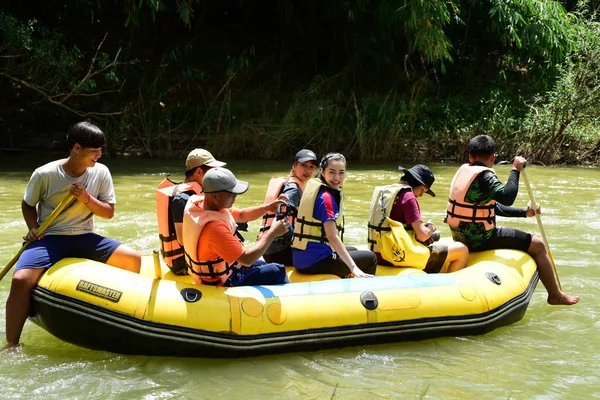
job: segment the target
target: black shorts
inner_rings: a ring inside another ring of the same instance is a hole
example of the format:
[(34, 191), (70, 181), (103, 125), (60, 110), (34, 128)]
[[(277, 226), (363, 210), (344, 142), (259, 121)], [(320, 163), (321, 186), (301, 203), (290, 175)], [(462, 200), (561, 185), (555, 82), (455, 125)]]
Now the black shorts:
[(430, 256), (425, 268), (423, 272), (430, 273), (438, 273), (442, 268), (446, 260), (448, 253), (448, 246), (440, 243), (434, 243), (428, 246), (430, 252)]
[(495, 235), (483, 245), (470, 251), (477, 252), (486, 250), (501, 249), (509, 249), (520, 250), (527, 253), (532, 241), (532, 234), (514, 228), (498, 227), (496, 226)]

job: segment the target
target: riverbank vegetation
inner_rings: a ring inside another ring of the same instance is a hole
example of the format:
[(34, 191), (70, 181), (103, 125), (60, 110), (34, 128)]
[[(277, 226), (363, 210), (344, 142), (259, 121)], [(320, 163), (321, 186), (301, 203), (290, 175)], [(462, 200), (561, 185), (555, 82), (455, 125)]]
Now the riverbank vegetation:
[(336, 149), (364, 162), (395, 160), (464, 161), (468, 138), (484, 132), (494, 137), (504, 159), (519, 154), (540, 163), (599, 163), (600, 157), (600, 1), (495, 0), (486, 2), (426, 0), (286, 0), (211, 2), (204, 0), (117, 0), (110, 2), (79, 0), (56, 2), (6, 0), (0, 8), (0, 148), (10, 150), (61, 146), (67, 125), (84, 118), (97, 122), (109, 136), (108, 155), (127, 153), (153, 157), (181, 157), (193, 147), (206, 147), (221, 158), (248, 157), (261, 159), (290, 158), (298, 148), (306, 146), (322, 152)]

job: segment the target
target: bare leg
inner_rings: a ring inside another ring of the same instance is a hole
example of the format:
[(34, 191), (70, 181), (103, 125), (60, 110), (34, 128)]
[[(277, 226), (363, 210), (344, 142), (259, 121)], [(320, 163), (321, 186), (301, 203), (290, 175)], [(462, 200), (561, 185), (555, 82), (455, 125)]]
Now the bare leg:
[(24, 325), (29, 313), (31, 298), (31, 293), (45, 269), (43, 268), (22, 269), (14, 273), (12, 280), (10, 292), (6, 304), (6, 339), (7, 343), (3, 349), (11, 348), (18, 345)]
[(121, 244), (112, 254), (107, 261), (106, 264), (130, 271), (137, 273), (141, 272), (140, 271), (141, 265), (141, 257), (140, 253), (126, 245)]
[(552, 305), (573, 305), (578, 303), (580, 299), (578, 296), (573, 296), (561, 291), (558, 286), (553, 267), (546, 251), (543, 241), (537, 236), (532, 236), (532, 241), (528, 250), (528, 252), (536, 262), (540, 279), (548, 294), (547, 302)]
[(468, 248), (464, 244), (459, 242), (448, 244), (448, 254), (446, 260), (446, 264), (448, 264), (446, 271), (449, 273), (457, 271), (466, 267), (467, 266), (468, 256), (469, 255)]

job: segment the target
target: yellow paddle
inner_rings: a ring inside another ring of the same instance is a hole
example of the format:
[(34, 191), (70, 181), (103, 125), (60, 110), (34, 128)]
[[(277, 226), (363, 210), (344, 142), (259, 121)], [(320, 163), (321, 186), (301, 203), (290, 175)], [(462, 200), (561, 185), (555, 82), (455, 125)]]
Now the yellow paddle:
[(550, 260), (559, 289), (562, 291), (562, 287), (559, 278), (555, 263), (551, 252), (549, 246), (545, 232), (542, 223), (540, 214), (537, 213), (537, 207), (531, 187), (525, 171), (525, 165), (521, 172), (521, 174), (529, 196), (531, 204), (534, 210), (537, 223), (539, 229)]
[[(70, 205), (71, 201), (74, 199), (73, 195), (69, 192), (66, 196), (52, 212), (44, 222), (40, 226), (37, 230), (38, 234), (42, 234), (62, 212), (66, 208)], [(13, 266), (19, 258), (23, 251), (33, 241), (26, 241), (22, 246), (0, 273), (0, 281), (7, 273)]]

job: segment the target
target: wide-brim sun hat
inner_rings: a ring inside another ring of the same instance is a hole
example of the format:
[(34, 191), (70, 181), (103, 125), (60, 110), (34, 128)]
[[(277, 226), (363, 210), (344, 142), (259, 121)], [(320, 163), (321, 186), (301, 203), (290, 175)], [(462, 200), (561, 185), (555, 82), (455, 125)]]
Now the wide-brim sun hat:
[(435, 181), (435, 178), (431, 170), (427, 166), (420, 164), (418, 164), (410, 168), (405, 168), (399, 165), (398, 169), (405, 172), (409, 174), (416, 180), (427, 188), (426, 192), (433, 197), (436, 197), (435, 193), (431, 189), (431, 187)]

